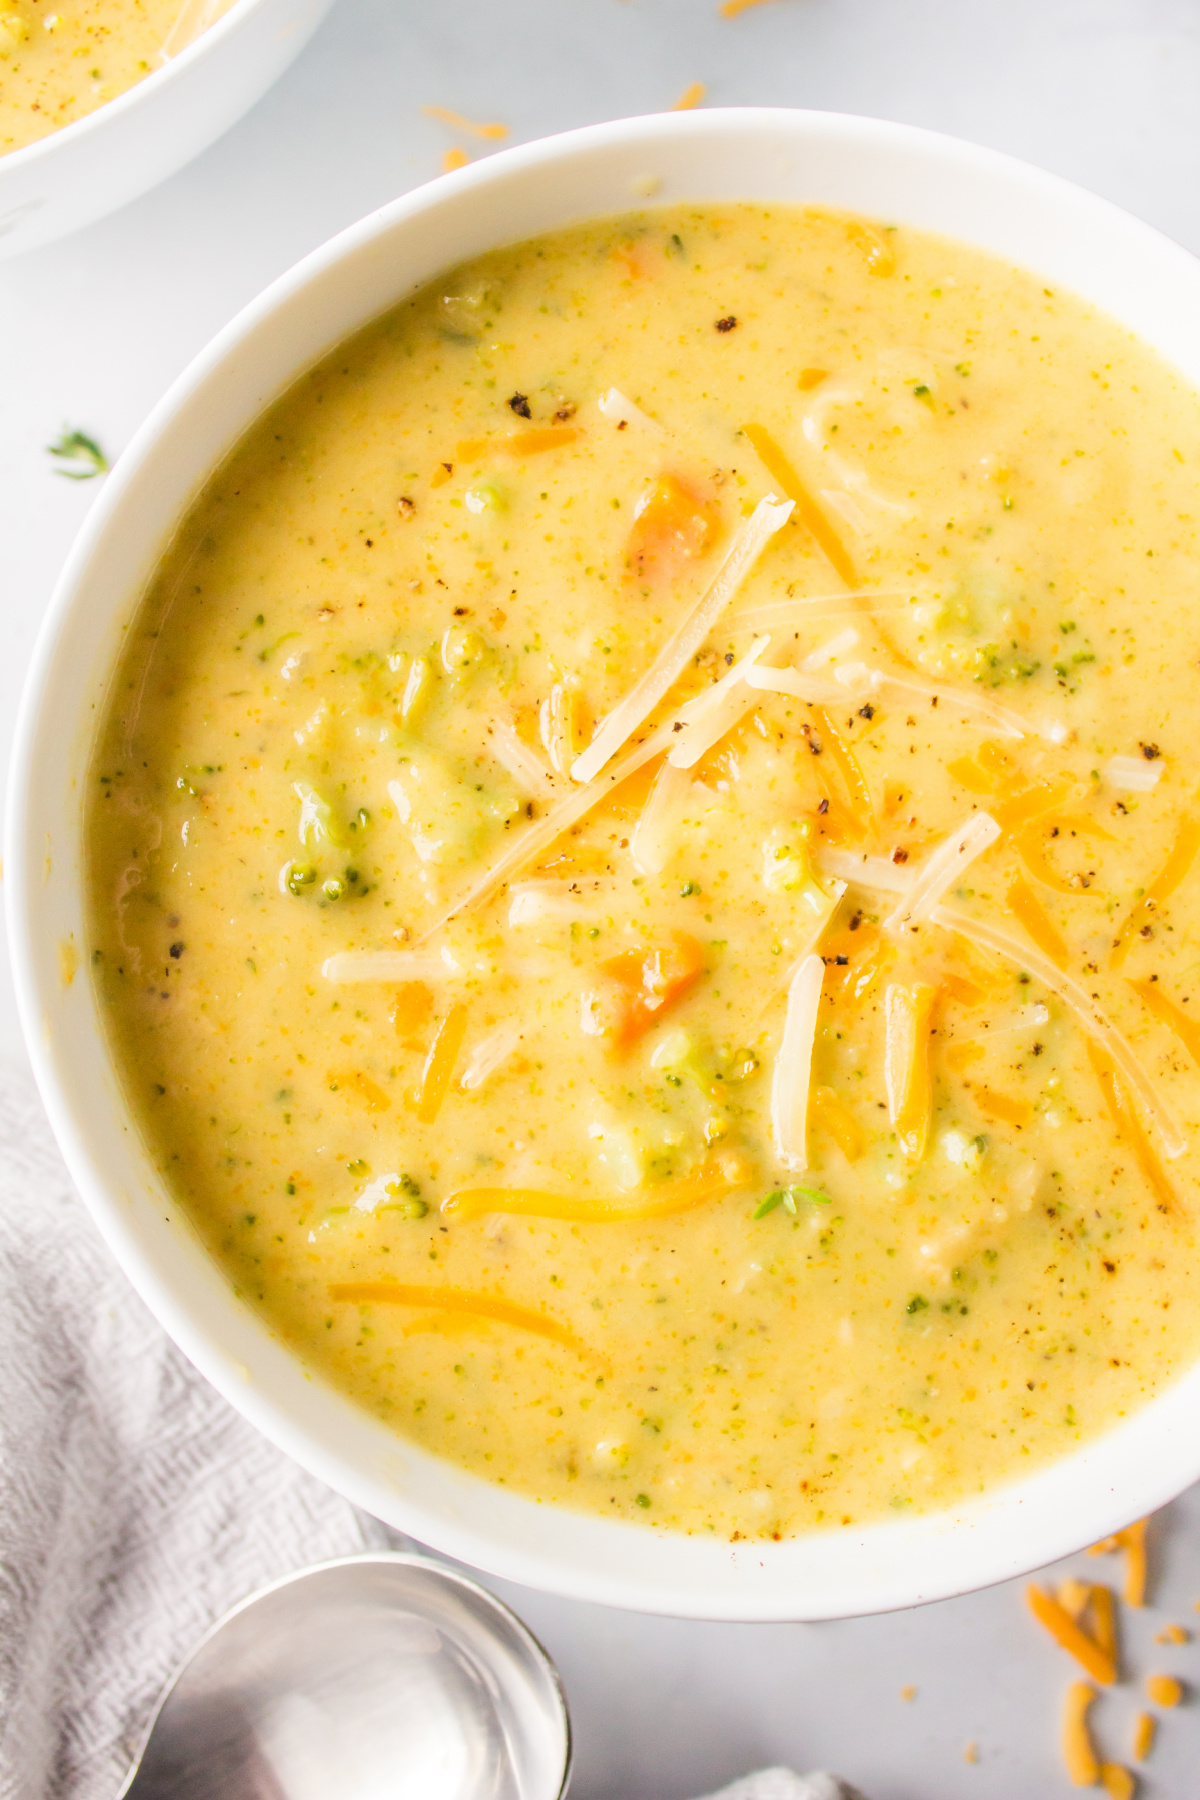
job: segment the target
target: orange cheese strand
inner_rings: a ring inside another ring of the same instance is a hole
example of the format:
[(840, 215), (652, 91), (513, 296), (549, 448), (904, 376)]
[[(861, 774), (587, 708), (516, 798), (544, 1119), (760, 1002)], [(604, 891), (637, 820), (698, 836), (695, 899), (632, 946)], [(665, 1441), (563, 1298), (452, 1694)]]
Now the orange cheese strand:
[(1137, 1785), (1136, 1779), (1129, 1770), (1120, 1765), (1105, 1761), (1100, 1767), (1100, 1783), (1110, 1800), (1134, 1800)]
[(1034, 1113), (1034, 1107), (1028, 1102), (983, 1088), (976, 1088), (973, 1093), (975, 1103), (986, 1116), (1020, 1128), (1028, 1124)]
[(673, 110), (690, 110), (699, 106), (705, 98), (707, 93), (707, 88), (705, 83), (697, 81), (690, 84), (683, 92), (674, 104)]
[(1056, 781), (1041, 780), (1007, 799), (1001, 799), (989, 809), (1003, 829), (1012, 831), (1056, 807), (1068, 798), (1072, 790), (1072, 783), (1064, 778)]
[(932, 1084), (929, 1065), (929, 1026), (938, 988), (927, 983), (891, 983), (885, 991), (885, 1080), (891, 1121), (895, 1129), (902, 1154), (910, 1161), (921, 1160), (927, 1145), (932, 1113)]
[(429, 987), (422, 981), (412, 981), (399, 984), (396, 989), (390, 1017), (398, 1036), (407, 1037), (420, 1030), (429, 1020), (433, 1007), (433, 994)]
[(1100, 1088), (1101, 1094), (1119, 1140), (1127, 1145), (1164, 1210), (1172, 1210), (1176, 1204), (1175, 1192), (1131, 1102), (1119, 1072), (1101, 1049), (1089, 1038), (1086, 1043), (1087, 1055)]
[(1180, 884), (1188, 873), (1200, 849), (1200, 794), (1196, 794), (1184, 817), (1171, 850), (1164, 865), (1130, 913), (1117, 935), (1110, 964), (1116, 969), (1123, 962), (1134, 939), (1152, 918), (1161, 904)]
[(745, 1174), (732, 1160), (728, 1163), (712, 1163), (641, 1198), (610, 1199), (521, 1188), (479, 1188), (458, 1190), (442, 1201), (442, 1215), (466, 1220), (497, 1212), (588, 1223), (619, 1223), (663, 1217), (689, 1210), (741, 1184)]
[(1147, 1580), (1147, 1546), (1146, 1542), (1148, 1519), (1143, 1518), (1089, 1548), (1088, 1554), (1093, 1556), (1120, 1550), (1125, 1551), (1125, 1579), (1123, 1596), (1127, 1604), (1140, 1608), (1145, 1604)]
[(503, 140), (508, 134), (507, 126), (498, 122), (478, 123), (453, 110), (434, 105), (424, 105), (421, 110), (425, 115), (436, 119), (454, 129), (465, 131), (482, 139)]
[(813, 1117), (817, 1125), (826, 1131), (850, 1163), (857, 1162), (866, 1147), (865, 1135), (853, 1113), (840, 1099), (832, 1088), (818, 1085), (812, 1096)]
[(1024, 878), (1019, 878), (1010, 886), (1006, 899), (1007, 908), (1024, 928), (1036, 946), (1060, 967), (1068, 960), (1068, 947)]
[(1083, 1787), (1096, 1785), (1100, 1777), (1100, 1764), (1095, 1752), (1088, 1727), (1087, 1714), (1097, 1692), (1088, 1682), (1074, 1681), (1069, 1685), (1065, 1698), (1062, 1720), (1061, 1743), (1062, 1756), (1069, 1778), (1074, 1785)]
[(1089, 1599), (1093, 1627), (1092, 1634), (1100, 1648), (1116, 1660), (1117, 1655), (1116, 1615), (1113, 1592), (1103, 1584), (1091, 1584)]
[(334, 1091), (345, 1090), (352, 1092), (372, 1111), (383, 1111), (388, 1109), (391, 1103), (388, 1095), (369, 1077), (360, 1071), (330, 1071), (327, 1079), (329, 1088)]
[(1069, 1652), (1093, 1679), (1110, 1686), (1116, 1679), (1115, 1659), (1095, 1642), (1057, 1601), (1036, 1584), (1028, 1584), (1026, 1591), (1027, 1603), (1034, 1616), (1060, 1646)]
[(464, 1036), (467, 1022), (467, 1007), (460, 1003), (451, 1007), (436, 1034), (426, 1059), (417, 1100), (417, 1116), (422, 1123), (432, 1123), (436, 1118), (446, 1095)]
[[(858, 584), (853, 562), (822, 509), (807, 489), (787, 457), (768, 431), (759, 424), (746, 424), (743, 431), (760, 460), (788, 498), (794, 502), (796, 515), (813, 537), (847, 588), (855, 588)], [(747, 5), (754, 0), (743, 0)]]
[(1132, 1754), (1135, 1761), (1144, 1762), (1149, 1756), (1153, 1747), (1156, 1728), (1156, 1719), (1151, 1713), (1141, 1712), (1136, 1716), (1133, 1741)]
[(426, 1309), (442, 1309), (450, 1313), (474, 1314), (551, 1340), (581, 1356), (590, 1354), (586, 1346), (564, 1326), (543, 1314), (502, 1299), (452, 1288), (380, 1280), (329, 1284), (330, 1301), (363, 1305), (391, 1304)]
[(565, 447), (581, 436), (580, 428), (571, 426), (547, 426), (490, 437), (467, 439), (459, 442), (456, 453), (458, 460), (471, 462), (483, 460), (493, 455), (506, 454), (519, 457)]
[(726, 18), (734, 18), (755, 5), (762, 4), (764, 0), (724, 0), (719, 9), (722, 16)]
[(1130, 985), (1152, 1012), (1174, 1032), (1194, 1062), (1200, 1065), (1200, 1021), (1189, 1015), (1165, 995), (1155, 980), (1130, 980)]
[(861, 767), (849, 746), (834, 724), (828, 710), (814, 707), (814, 716), (829, 752), (849, 793), (865, 816), (872, 836), (878, 836), (878, 823), (869, 787)]
[[(450, 146), (443, 154), (442, 162), (443, 172), (449, 174), (467, 166), (470, 160), (465, 151), (459, 146)], [(441, 485), (441, 481), (435, 476), (432, 485)]]

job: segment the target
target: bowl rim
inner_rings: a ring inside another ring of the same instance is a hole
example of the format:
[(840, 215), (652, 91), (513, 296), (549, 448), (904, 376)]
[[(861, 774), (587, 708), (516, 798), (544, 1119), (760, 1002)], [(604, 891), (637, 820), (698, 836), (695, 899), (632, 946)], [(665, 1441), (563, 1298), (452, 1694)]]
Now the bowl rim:
[(72, 146), (101, 131), (135, 108), (148, 94), (156, 95), (169, 85), (186, 78), (196, 64), (219, 52), (220, 44), (256, 12), (269, 4), (271, 0), (234, 0), (214, 23), (189, 42), (178, 54), (91, 111), (43, 136), (0, 156), (0, 191), (7, 176), (22, 172), (64, 146)]
[[(57, 657), (72, 618), (86, 606), (89, 567), (164, 435), (241, 348), (338, 265), (466, 196), (482, 198), (543, 167), (629, 147), (642, 151), (740, 132), (776, 134), (788, 144), (808, 136), (825, 150), (856, 146), (942, 160), (956, 178), (992, 179), (1017, 200), (1032, 196), (1143, 251), (1200, 302), (1200, 262), (1151, 227), (1070, 183), (991, 150), (909, 126), (847, 115), (774, 108), (733, 108), (649, 115), (594, 126), (517, 146), (404, 194), (312, 251), (239, 312), (188, 365), (141, 426), (98, 497), (67, 560), (38, 638), (20, 707), (10, 782), (5, 895), (19, 1011), (34, 1073), (67, 1165), (109, 1247), (170, 1336), (231, 1404), (295, 1460), (368, 1511), (477, 1569), (561, 1596), (677, 1616), (761, 1621), (839, 1617), (894, 1609), (976, 1590), (1050, 1562), (1162, 1505), (1200, 1476), (1200, 1361), (1128, 1419), (1022, 1480), (901, 1525), (884, 1521), (784, 1540), (727, 1545), (543, 1506), (458, 1471), (456, 1492), (490, 1496), (498, 1516), (514, 1503), (529, 1525), (521, 1544), (507, 1540), (507, 1524), (471, 1522), (410, 1495), (365, 1454), (355, 1463), (328, 1443), (332, 1430), (262, 1392), (199, 1318), (201, 1306), (161, 1279), (143, 1228), (132, 1222), (129, 1200), (94, 1161), (58, 1062), (50, 1018), (55, 998), (42, 889), (43, 827), (31, 804), (38, 747)], [(817, 1599), (790, 1585), (785, 1572), (789, 1550), (812, 1545), (837, 1560), (839, 1544), (858, 1559), (855, 1576)], [(720, 1551), (705, 1564), (706, 1578), (683, 1581), (664, 1571), (671, 1544)], [(921, 1570), (878, 1567), (880, 1546), (906, 1531), (924, 1548)], [(244, 415), (227, 449), (315, 358), (308, 357)], [(390, 1443), (404, 1447), (410, 1467), (454, 1469), (383, 1429)], [(563, 1521), (594, 1550), (557, 1548), (546, 1528)], [(210, 463), (197, 485), (178, 493), (178, 523), (215, 465)], [(1086, 1492), (1064, 1472), (1098, 1469), (1099, 1486)], [(424, 283), (400, 274), (390, 306)], [(312, 1386), (305, 1405), (334, 1416)], [(327, 335), (326, 352), (361, 325)], [(339, 1418), (358, 1408), (338, 1395)], [(1047, 1514), (1023, 1537), (1019, 1524)], [(561, 219), (602, 216), (587, 208)], [(270, 1333), (254, 1319), (264, 1349)], [(628, 210), (654, 203), (640, 195)]]

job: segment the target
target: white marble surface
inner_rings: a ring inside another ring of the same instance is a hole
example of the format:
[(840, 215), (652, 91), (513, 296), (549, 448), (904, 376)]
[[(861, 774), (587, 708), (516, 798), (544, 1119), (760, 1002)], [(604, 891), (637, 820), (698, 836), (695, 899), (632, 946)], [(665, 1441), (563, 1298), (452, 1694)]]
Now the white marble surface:
[[(775, 0), (727, 23), (706, 0), (341, 0), (328, 22), (274, 92), (225, 139), (159, 191), (72, 240), (0, 268), (0, 599), (8, 649), (0, 664), (0, 760), (7, 766), (13, 709), (36, 629), (67, 548), (98, 484), (73, 485), (55, 476), (43, 448), (65, 422), (89, 429), (115, 454), (166, 385), (232, 312), (299, 256), (375, 205), (434, 174), (451, 135), (419, 112), (430, 101), (508, 124), (516, 141), (591, 121), (668, 106), (690, 81), (707, 82), (710, 103), (776, 103), (874, 114), (947, 130), (1031, 159), (1105, 194), (1200, 252), (1200, 7), (1188, 0)], [(818, 1626), (723, 1626), (647, 1619), (504, 1589), (561, 1663), (576, 1718), (579, 1753), (575, 1800), (681, 1800), (768, 1760), (839, 1767), (875, 1800), (1008, 1800), (1070, 1791), (1056, 1755), (1056, 1712), (1070, 1666), (1024, 1616), (1018, 1589), (1008, 1588), (887, 1618)], [(1133, 1673), (1166, 1667), (1200, 1680), (1196, 1648), (1158, 1649), (1150, 1639), (1166, 1618), (1188, 1624), (1200, 1591), (1200, 1493), (1193, 1492), (1159, 1524), (1155, 1613), (1134, 1618), (1127, 1635)], [(1169, 1717), (1142, 1791), (1161, 1800), (1187, 1800), (1199, 1790), (1197, 1708)], [(1137, 1694), (1130, 1684), (1103, 1700), (1098, 1717), (1107, 1755), (1124, 1758)], [(0, 1051), (20, 1052), (6, 976), (0, 990)]]

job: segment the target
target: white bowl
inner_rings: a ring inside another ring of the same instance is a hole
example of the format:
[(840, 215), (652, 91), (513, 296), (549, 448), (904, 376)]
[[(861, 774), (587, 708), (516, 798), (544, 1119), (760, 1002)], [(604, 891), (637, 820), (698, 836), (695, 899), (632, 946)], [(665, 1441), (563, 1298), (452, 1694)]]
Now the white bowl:
[(42, 139), (0, 157), (0, 258), (10, 257), (49, 242), (107, 215), (170, 176), (236, 122), (262, 95), (300, 51), (330, 7), (332, 0), (235, 0), (227, 13), (168, 63), (93, 112)]
[(1070, 185), (987, 151), (905, 127), (834, 115), (748, 110), (675, 114), (614, 123), (509, 151), (398, 199), (308, 258), (235, 319), (175, 384), (120, 461), (72, 554), (41, 638), (21, 717), (9, 817), (7, 899), (21, 1013), (39, 1084), (66, 1160), (115, 1256), (169, 1333), (236, 1408), (307, 1468), (383, 1520), (468, 1563), (534, 1587), (630, 1608), (721, 1619), (811, 1619), (880, 1611), (968, 1591), (1049, 1562), (1163, 1504), (1200, 1475), (1200, 1368), (1194, 1369), (1124, 1424), (1024, 1480), (931, 1514), (764, 1544), (688, 1537), (546, 1507), (484, 1482), (410, 1444), (306, 1370), (234, 1293), (204, 1252), (147, 1157), (120, 1087), (86, 970), (64, 987), (59, 949), (85, 942), (81, 815), (88, 754), (123, 635), (170, 532), (214, 465), (276, 395), (332, 345), (450, 266), (502, 243), (636, 205), (650, 185), (659, 200), (819, 202), (949, 234), (1016, 262), (1095, 301), (1200, 384), (1200, 263), (1151, 229)]

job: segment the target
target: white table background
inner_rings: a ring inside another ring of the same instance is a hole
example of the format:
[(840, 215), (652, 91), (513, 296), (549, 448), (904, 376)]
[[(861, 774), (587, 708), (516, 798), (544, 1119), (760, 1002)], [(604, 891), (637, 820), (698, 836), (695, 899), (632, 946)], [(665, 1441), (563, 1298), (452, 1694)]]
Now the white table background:
[[(1039, 163), (1119, 202), (1200, 253), (1200, 6), (1193, 0), (777, 0), (726, 22), (710, 0), (341, 0), (330, 18), (277, 88), (227, 137), (161, 189), (73, 239), (0, 268), (0, 759), (7, 770), (13, 713), (34, 637), (68, 546), (99, 485), (59, 479), (43, 449), (64, 423), (90, 430), (114, 456), (176, 374), (233, 312), (300, 256), (375, 206), (434, 175), (452, 135), (419, 111), (430, 102), (510, 125), (510, 143), (603, 119), (668, 107), (693, 80), (707, 82), (709, 103), (807, 106), (881, 116), (953, 132)], [(681, 1800), (770, 1761), (837, 1768), (877, 1800), (1033, 1800), (1070, 1792), (1056, 1752), (1059, 1699), (1073, 1668), (1025, 1616), (1018, 1585), (892, 1617), (817, 1626), (724, 1626), (661, 1620), (567, 1603), (497, 1584), (559, 1661), (574, 1715), (579, 1750), (573, 1800)], [(1126, 1620), (1130, 1671), (1169, 1669), (1200, 1684), (1200, 1653), (1152, 1646), (1165, 1619), (1200, 1626), (1200, 1489), (1157, 1522), (1153, 1613)], [(1200, 1704), (1168, 1716), (1142, 1792), (1175, 1800), (1199, 1795)], [(1105, 1697), (1095, 1714), (1107, 1756), (1125, 1760), (1138, 1694), (1132, 1683)], [(0, 980), (0, 1054), (21, 1055), (6, 968)]]

